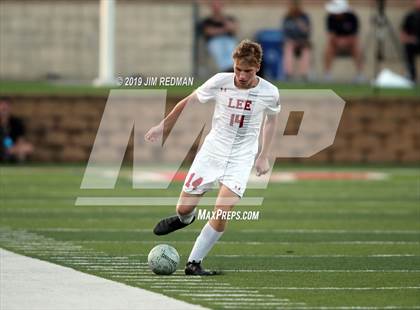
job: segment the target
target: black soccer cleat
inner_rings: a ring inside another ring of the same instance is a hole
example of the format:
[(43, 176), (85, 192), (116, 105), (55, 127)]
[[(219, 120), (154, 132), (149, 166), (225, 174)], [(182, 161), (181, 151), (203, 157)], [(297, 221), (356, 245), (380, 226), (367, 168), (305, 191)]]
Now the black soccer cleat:
[(203, 269), (201, 265), (201, 262), (197, 262), (193, 261), (191, 262), (187, 262), (185, 269), (185, 273), (186, 275), (201, 276), (207, 276), (220, 275), (223, 273), (216, 271), (208, 271)]
[(162, 219), (159, 223), (157, 223), (153, 231), (155, 235), (165, 235), (177, 230), (181, 229), (189, 225), (194, 222), (195, 218), (195, 215), (192, 220), (189, 224), (186, 224), (182, 222), (181, 221), (177, 215)]

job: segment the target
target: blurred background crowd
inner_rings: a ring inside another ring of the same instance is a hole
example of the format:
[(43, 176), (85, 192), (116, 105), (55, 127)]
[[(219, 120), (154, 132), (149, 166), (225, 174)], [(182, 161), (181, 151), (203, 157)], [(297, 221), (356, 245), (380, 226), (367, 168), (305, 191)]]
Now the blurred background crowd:
[[(206, 79), (215, 72), (228, 70), (232, 67), (230, 55), (235, 43), (244, 38), (255, 39), (263, 45), (265, 52), (263, 75), (272, 80), (309, 80), (333, 82), (348, 81), (363, 83), (375, 78), (379, 71), (375, 66), (382, 59), (376, 54), (383, 53), (382, 61), (386, 67), (407, 78), (415, 81), (419, 50), (419, 19), (420, 1), (416, 0), (300, 0), (230, 0), (167, 1), (129, 0), (104, 0), (115, 4), (112, 22), (115, 50), (113, 56), (115, 76), (173, 76), (186, 75)], [(99, 0), (41, 0), (37, 1), (19, 0), (3, 0), (0, 4), (0, 80), (40, 80), (91, 81), (97, 77), (99, 69), (98, 57), (100, 46), (100, 19)]]
[[(324, 161), (366, 162), (379, 161), (419, 161), (420, 134), (416, 129), (419, 119), (418, 98), (420, 39), (420, 0), (179, 0), (0, 0), (0, 142), (0, 159), (15, 162), (24, 161), (30, 154), (35, 161), (86, 161), (90, 153), (109, 88), (94, 98), (86, 96), (98, 93), (93, 90), (97, 84), (115, 86), (115, 77), (151, 77), (168, 76), (195, 77), (194, 88), (215, 73), (222, 71), (233, 71), (231, 53), (237, 43), (246, 38), (258, 41), (263, 46), (264, 54), (260, 75), (275, 83), (281, 88), (332, 88), (338, 84), (345, 99), (358, 99), (349, 104), (334, 149), (315, 157)], [(378, 82), (381, 75), (390, 86), (411, 89), (411, 93), (392, 91), (386, 101), (377, 99), (369, 93), (373, 82)], [(193, 89), (187, 87), (169, 95), (169, 105), (174, 103)], [(61, 88), (61, 96), (50, 97), (60, 87), (80, 85), (86, 88)], [(367, 94), (372, 103), (368, 105), (360, 97)]]
[[(311, 8), (305, 5), (299, 0), (290, 0), (287, 4), (287, 9), (280, 20), (278, 29), (273, 28), (258, 31), (254, 36), (265, 48), (266, 53), (262, 74), (277, 80), (297, 80), (307, 81), (316, 78), (313, 74), (312, 66), (314, 61), (322, 62), (323, 76), (317, 78), (328, 82), (333, 82), (332, 67), (335, 59), (348, 58), (353, 61), (355, 74), (352, 82), (362, 83), (367, 81), (364, 71), (365, 60), (369, 51), (363, 43), (359, 14), (363, 14), (363, 8), (353, 8), (347, 0), (332, 0), (325, 3), (325, 16), (319, 16), (319, 13), (312, 17)], [(401, 62), (405, 67), (405, 75), (413, 82), (417, 80), (416, 58), (420, 53), (420, 1), (416, 0), (397, 25), (393, 25), (386, 12), (386, 1), (373, 1), (372, 6), (373, 14), (370, 25), (363, 25), (373, 30), (365, 36), (367, 40), (383, 45), (376, 47), (375, 52), (385, 54), (385, 42), (393, 44), (394, 51)], [(220, 0), (212, 0), (210, 4), (211, 14), (199, 24), (199, 36), (203, 37), (206, 43), (207, 51), (220, 71), (227, 71), (232, 70), (231, 52), (238, 41), (238, 30), (240, 26), (240, 20), (233, 15), (224, 14), (224, 2)], [(324, 38), (320, 39), (320, 34), (313, 36), (313, 27), (320, 27), (320, 20), (324, 20)], [(322, 59), (314, 59), (313, 48), (321, 49)], [(384, 56), (375, 55), (373, 62), (382, 61)], [(322, 47), (316, 42), (325, 41)]]

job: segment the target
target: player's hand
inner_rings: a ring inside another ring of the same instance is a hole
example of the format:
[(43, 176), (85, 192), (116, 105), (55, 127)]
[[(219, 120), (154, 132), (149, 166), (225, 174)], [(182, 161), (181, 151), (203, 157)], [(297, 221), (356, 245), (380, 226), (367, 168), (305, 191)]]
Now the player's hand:
[(269, 170), (270, 169), (269, 162), (267, 157), (258, 156), (258, 157), (255, 163), (256, 173), (257, 176), (260, 176), (266, 174)]
[(152, 143), (156, 141), (161, 137), (162, 137), (163, 131), (163, 124), (159, 124), (159, 125), (153, 127), (146, 133), (144, 137), (145, 141), (149, 142), (153, 142)]

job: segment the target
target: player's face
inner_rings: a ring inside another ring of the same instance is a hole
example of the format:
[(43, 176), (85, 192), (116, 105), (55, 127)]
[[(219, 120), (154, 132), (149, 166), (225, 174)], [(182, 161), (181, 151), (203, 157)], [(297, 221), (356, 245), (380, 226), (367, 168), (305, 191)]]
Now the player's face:
[(235, 84), (238, 88), (250, 88), (255, 86), (257, 82), (256, 75), (260, 68), (260, 67), (255, 65), (251, 65), (245, 61), (235, 60), (234, 62)]

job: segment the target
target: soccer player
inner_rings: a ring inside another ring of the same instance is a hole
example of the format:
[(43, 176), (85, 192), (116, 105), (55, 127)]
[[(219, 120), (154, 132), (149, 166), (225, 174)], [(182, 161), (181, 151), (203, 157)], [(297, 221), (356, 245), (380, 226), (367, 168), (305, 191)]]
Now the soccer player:
[[(145, 136), (146, 141), (153, 142), (163, 135), (164, 125), (173, 124), (187, 104), (215, 102), (215, 110), (211, 130), (205, 139), (201, 148), (197, 154), (187, 175), (176, 209), (176, 215), (163, 219), (155, 226), (154, 231), (155, 235), (164, 235), (185, 227), (191, 224), (195, 219), (195, 208), (202, 196), (211, 189), (214, 182), (218, 182), (220, 186), (215, 205), (215, 210), (230, 211), (243, 195), (245, 190), (250, 173), (255, 161), (257, 175), (262, 175), (269, 171), (268, 153), (275, 133), (277, 114), (280, 110), (278, 87), (257, 76), (262, 58), (262, 50), (260, 44), (244, 39), (236, 48), (233, 53), (234, 73), (220, 73), (213, 76), (189, 96), (179, 102), (161, 123), (149, 130)], [(209, 220), (203, 228), (194, 245), (185, 268), (185, 275), (216, 275), (216, 271), (208, 271), (202, 268), (201, 262), (224, 232), (227, 221), (220, 216)], [(264, 120), (262, 145), (258, 155), (258, 145), (260, 129)]]

